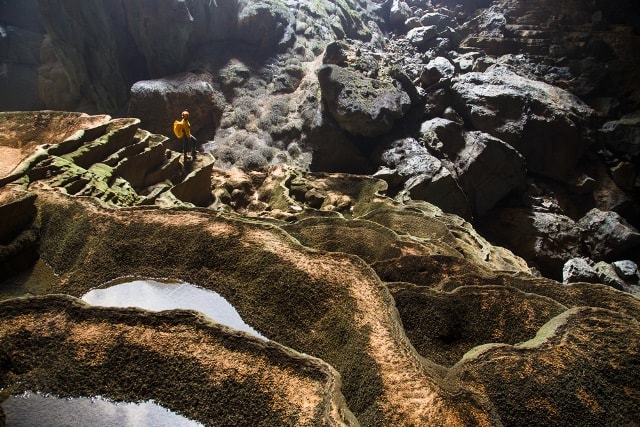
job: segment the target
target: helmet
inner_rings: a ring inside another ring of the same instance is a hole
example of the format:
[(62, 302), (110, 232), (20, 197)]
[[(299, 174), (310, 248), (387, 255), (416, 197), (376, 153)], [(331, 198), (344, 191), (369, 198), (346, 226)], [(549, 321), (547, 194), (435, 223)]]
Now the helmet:
[(189, 112), (187, 111), (183, 111), (182, 113), (182, 117), (188, 118), (189, 116)]

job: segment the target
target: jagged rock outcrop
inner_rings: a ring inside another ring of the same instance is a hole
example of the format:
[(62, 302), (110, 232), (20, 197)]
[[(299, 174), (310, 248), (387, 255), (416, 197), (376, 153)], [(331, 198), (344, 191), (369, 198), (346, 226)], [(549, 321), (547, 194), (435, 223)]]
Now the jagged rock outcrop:
[(333, 118), (337, 121), (341, 128), (356, 136), (375, 137), (388, 133), (396, 120), (401, 118), (410, 106), (411, 102), (407, 93), (394, 87), (391, 83), (367, 78), (335, 65), (325, 65), (317, 70), (318, 79), (323, 98)]
[(513, 146), (527, 161), (527, 168), (531, 171), (558, 180), (568, 180), (575, 172), (576, 165), (586, 151), (589, 143), (582, 131), (594, 112), (576, 97), (567, 92), (550, 85), (530, 80), (498, 67), (488, 70), (483, 73), (468, 73), (454, 79), (452, 88), (457, 98), (459, 113), (475, 128), (491, 134)]
[(583, 231), (583, 240), (589, 249), (593, 258), (600, 259), (614, 259), (636, 248), (640, 247), (640, 233), (615, 212), (604, 212), (597, 209), (592, 209), (584, 217), (579, 220), (578, 224)]
[[(90, 116), (83, 114), (44, 111), (36, 113), (0, 113), (4, 121), (0, 128), (2, 147), (5, 153), (0, 170), (4, 172), (0, 179), (3, 184), (20, 183), (27, 185), (41, 181), (53, 188), (59, 188), (72, 195), (93, 197), (107, 204), (126, 206), (149, 203), (148, 194), (160, 195), (153, 190), (157, 184), (166, 190), (181, 182), (184, 172), (188, 172), (188, 165), (180, 165), (180, 153), (170, 150), (167, 156), (166, 137), (148, 132), (139, 128), (140, 119), (113, 119), (108, 116)], [(208, 179), (204, 184), (207, 195), (210, 195)], [(187, 194), (198, 194), (190, 190)], [(194, 198), (202, 201), (202, 196)]]

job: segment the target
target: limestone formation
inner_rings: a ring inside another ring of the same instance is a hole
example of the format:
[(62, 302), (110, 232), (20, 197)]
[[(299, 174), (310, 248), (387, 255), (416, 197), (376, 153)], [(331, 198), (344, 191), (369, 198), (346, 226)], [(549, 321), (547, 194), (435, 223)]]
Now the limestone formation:
[(394, 87), (391, 83), (367, 78), (333, 65), (325, 65), (318, 70), (318, 79), (323, 98), (332, 117), (337, 121), (341, 128), (354, 135), (372, 137), (383, 135), (391, 130), (395, 120), (400, 119), (408, 109), (410, 105), (410, 99), (407, 93)]
[[(482, 424), (500, 425), (534, 417), (563, 424), (577, 417), (635, 422), (635, 398), (615, 398), (637, 380), (628, 356), (636, 353), (640, 304), (636, 298), (601, 285), (580, 284), (579, 289), (531, 276), (525, 263), (507, 250), (489, 244), (465, 221), (422, 201), (401, 205), (380, 194), (387, 185), (378, 179), (338, 174), (308, 174), (292, 168), (277, 167), (266, 174), (230, 175), (203, 165), (197, 173), (213, 197), (219, 187), (237, 199), (217, 197), (207, 210), (177, 199), (190, 177), (175, 186), (150, 184), (147, 189), (106, 178), (107, 164), (124, 164), (117, 154), (143, 152), (146, 144), (167, 142), (137, 129), (138, 120), (92, 118), (101, 124), (78, 132), (76, 137), (61, 139), (54, 121), (38, 132), (49, 139), (31, 147), (39, 156), (23, 152), (25, 167), (7, 176), (3, 192), (32, 191), (31, 206), (38, 210), (38, 221), (20, 226), (39, 234), (38, 256), (55, 275), (37, 289), (38, 297), (6, 299), (27, 284), (16, 276), (10, 289), (4, 290), (0, 382), (23, 390), (36, 389), (65, 396), (100, 394), (115, 399), (152, 399), (204, 423), (221, 423), (239, 414), (253, 424), (340, 425)], [(199, 315), (178, 311), (153, 314), (135, 309), (94, 309), (75, 299), (96, 285), (121, 276), (175, 277), (224, 294), (254, 327), (274, 340), (268, 344), (212, 323)], [(505, 366), (504, 355), (528, 350), (558, 358), (560, 334), (571, 335), (570, 345), (589, 342), (589, 353), (575, 353), (560, 370), (548, 369), (533, 358), (528, 377), (535, 392), (528, 394), (519, 387), (520, 358)], [(73, 194), (79, 185), (51, 188), (72, 170), (103, 171), (84, 182), (83, 197)], [(539, 406), (536, 399), (555, 390), (550, 379), (561, 381), (579, 372), (585, 382), (563, 386), (562, 399)], [(195, 384), (212, 403), (195, 407), (188, 404), (193, 392), (177, 384)], [(583, 327), (591, 322), (609, 326), (608, 343), (598, 344), (602, 331)], [(144, 371), (122, 361), (130, 354), (148, 362)], [(513, 393), (529, 403), (522, 414), (513, 411)], [(11, 130), (33, 118), (26, 114), (12, 117)], [(582, 384), (605, 383), (606, 395)], [(167, 165), (138, 163), (152, 172)], [(151, 199), (142, 196), (156, 188), (166, 188)], [(229, 360), (235, 360), (232, 371), (225, 370)], [(302, 391), (308, 404), (299, 406)], [(41, 329), (46, 318), (52, 330)], [(598, 362), (597, 371), (584, 367)], [(406, 398), (417, 395), (419, 404)], [(18, 331), (33, 330), (27, 337)]]
[(142, 124), (144, 128), (152, 132), (172, 136), (173, 120), (179, 119), (182, 111), (189, 110), (193, 134), (198, 134), (201, 130), (214, 129), (220, 122), (224, 103), (222, 94), (216, 91), (207, 77), (189, 73), (162, 79), (139, 81), (132, 85), (128, 113), (133, 117), (146, 117)]
[(575, 170), (576, 165), (587, 148), (588, 143), (581, 131), (594, 112), (576, 97), (553, 86), (524, 78), (498, 67), (484, 73), (469, 73), (455, 79), (452, 87), (458, 98), (459, 113), (476, 128), (504, 140), (521, 153), (527, 161), (528, 170), (559, 180), (567, 180)]
[[(124, 401), (151, 399), (207, 425), (339, 425), (394, 426), (427, 425), (639, 425), (640, 284), (638, 279), (640, 212), (638, 154), (640, 11), (633, 0), (606, 1), (560, 0), (496, 0), (456, 1), (376, 0), (297, 1), (201, 0), (154, 2), (0, 1), (0, 110), (35, 110), (0, 112), (0, 399), (30, 389), (67, 397), (101, 395)], [(230, 301), (248, 323), (272, 340), (267, 343), (214, 323), (197, 313), (178, 310), (154, 314), (142, 310), (91, 307), (76, 299), (92, 288), (120, 277), (171, 278), (216, 291)], [(183, 160), (170, 123), (187, 108), (200, 149), (194, 161)]]

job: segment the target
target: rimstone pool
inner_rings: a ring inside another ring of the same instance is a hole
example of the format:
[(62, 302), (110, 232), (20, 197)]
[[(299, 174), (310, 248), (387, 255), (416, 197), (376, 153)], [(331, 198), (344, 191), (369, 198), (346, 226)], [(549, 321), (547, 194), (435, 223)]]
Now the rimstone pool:
[(83, 427), (87, 426), (98, 427), (198, 427), (203, 425), (175, 413), (152, 402), (130, 403), (125, 402), (115, 403), (99, 397), (66, 399), (37, 393), (29, 393), (19, 396), (12, 396), (2, 404), (5, 414), (7, 427), (57, 427), (64, 426)]
[(142, 279), (125, 282), (112, 282), (90, 291), (82, 297), (84, 301), (92, 305), (108, 307), (137, 307), (152, 311), (159, 311), (175, 309), (190, 309), (199, 311), (217, 322), (236, 329), (244, 331), (263, 339), (268, 339), (244, 322), (234, 307), (225, 299), (216, 292), (194, 286), (185, 282)]
[[(175, 413), (152, 402), (131, 403), (125, 402), (112, 402), (98, 396), (68, 399), (37, 393), (28, 393), (18, 396), (12, 396), (2, 403), (7, 427), (27, 426), (34, 427), (75, 426), (91, 426), (95, 427), (120, 426), (178, 427), (187, 426), (201, 426), (201, 424)], [(225, 299), (215, 292), (183, 282), (176, 281), (143, 279), (128, 281), (120, 280), (103, 285), (90, 291), (83, 296), (82, 300), (91, 305), (109, 307), (136, 307), (151, 311), (161, 311), (175, 309), (189, 309), (198, 311), (219, 323), (251, 334), (262, 339), (268, 339), (244, 322), (234, 307)]]

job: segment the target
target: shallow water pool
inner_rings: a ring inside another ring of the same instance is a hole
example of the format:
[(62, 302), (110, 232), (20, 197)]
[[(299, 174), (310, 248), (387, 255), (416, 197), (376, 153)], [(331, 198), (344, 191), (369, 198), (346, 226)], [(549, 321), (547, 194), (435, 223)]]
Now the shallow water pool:
[(5, 414), (7, 427), (59, 427), (63, 426), (76, 427), (111, 427), (115, 426), (144, 427), (187, 427), (202, 426), (202, 424), (175, 413), (158, 405), (152, 401), (139, 403), (115, 403), (99, 397), (87, 398), (74, 398), (68, 399), (34, 393), (27, 393), (19, 396), (12, 396), (2, 403), (2, 408)]
[(263, 339), (268, 339), (243, 321), (235, 308), (224, 298), (215, 292), (182, 282), (163, 281), (144, 279), (108, 285), (92, 290), (83, 296), (82, 300), (92, 305), (108, 307), (137, 307), (152, 311), (159, 311), (175, 309), (189, 309), (199, 311), (217, 322), (236, 329), (244, 331)]
[[(27, 393), (19, 396), (10, 396), (2, 405), (8, 427), (27, 426), (31, 427), (90, 426), (94, 427), (131, 426), (167, 427), (200, 426), (202, 425), (168, 410), (153, 402), (131, 403), (123, 402), (115, 403), (100, 397), (86, 397), (69, 399), (34, 393)], [(218, 293), (183, 282), (141, 279), (124, 281), (110, 282), (85, 294), (81, 299), (94, 306), (113, 307), (136, 307), (152, 311), (160, 311), (176, 309), (189, 309), (198, 311), (219, 323), (251, 334), (262, 339), (268, 339), (243, 321), (236, 309)]]

